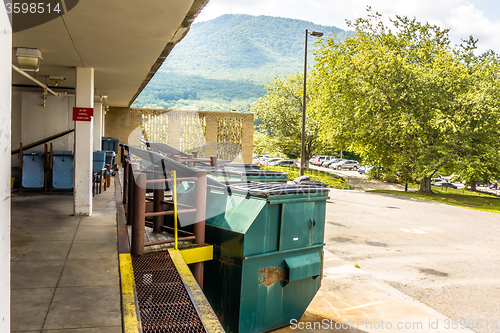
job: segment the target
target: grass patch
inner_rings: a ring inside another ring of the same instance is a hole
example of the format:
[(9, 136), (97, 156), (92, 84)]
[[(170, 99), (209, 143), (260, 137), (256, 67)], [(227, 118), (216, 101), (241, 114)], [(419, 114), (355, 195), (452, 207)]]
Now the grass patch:
[(389, 190), (374, 190), (369, 192), (394, 194), (413, 198), (417, 199), (433, 201), (446, 204), (477, 210), (498, 213), (500, 213), (500, 198), (486, 193), (476, 192), (465, 189), (460, 189), (444, 188), (433, 186), (432, 187), (433, 194), (424, 194), (417, 192), (409, 192)]
[[(309, 175), (311, 179), (319, 181), (325, 183), (327, 183), (329, 188), (344, 189), (352, 189), (353, 187), (347, 183), (344, 179), (335, 177), (333, 175), (316, 170), (304, 170), (304, 175)], [(261, 170), (281, 171), (287, 173), (290, 181), (300, 176), (300, 169), (298, 168), (277, 166), (262, 165)]]

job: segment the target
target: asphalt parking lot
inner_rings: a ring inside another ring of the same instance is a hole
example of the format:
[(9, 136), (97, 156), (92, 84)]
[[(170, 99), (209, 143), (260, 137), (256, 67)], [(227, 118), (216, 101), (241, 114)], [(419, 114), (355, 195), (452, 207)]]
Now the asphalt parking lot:
[(327, 218), (325, 239), (326, 249), (352, 265), (358, 265), (360, 269), (452, 319), (463, 322), (474, 323), (474, 332), (500, 332), (500, 219), (498, 214), (477, 211), (430, 202), (399, 198), (394, 196), (356, 191), (332, 190), (327, 208)]

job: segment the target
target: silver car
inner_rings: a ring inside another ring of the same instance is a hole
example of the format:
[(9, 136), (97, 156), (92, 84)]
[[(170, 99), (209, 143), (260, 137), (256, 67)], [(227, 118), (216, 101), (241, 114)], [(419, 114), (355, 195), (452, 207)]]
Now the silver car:
[(329, 166), (333, 169), (340, 170), (357, 170), (360, 166), (360, 165), (357, 161), (351, 160), (345, 160), (337, 163), (335, 163)]
[(333, 164), (343, 161), (345, 159), (338, 158), (334, 158), (328, 161), (323, 162), (322, 166), (324, 167), (328, 167)]

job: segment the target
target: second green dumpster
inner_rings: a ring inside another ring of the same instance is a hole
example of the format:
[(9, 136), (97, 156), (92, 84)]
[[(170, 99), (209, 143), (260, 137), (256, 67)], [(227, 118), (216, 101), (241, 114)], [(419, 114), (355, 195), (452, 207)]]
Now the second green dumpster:
[(300, 318), (320, 287), (325, 219), (325, 207), (329, 189), (292, 184), (274, 183), (247, 183), (228, 186), (225, 212), (206, 220), (206, 242), (214, 245), (214, 260), (205, 263), (204, 290), (206, 296), (227, 332), (243, 333), (252, 332), (262, 332), (288, 324), (291, 320)]

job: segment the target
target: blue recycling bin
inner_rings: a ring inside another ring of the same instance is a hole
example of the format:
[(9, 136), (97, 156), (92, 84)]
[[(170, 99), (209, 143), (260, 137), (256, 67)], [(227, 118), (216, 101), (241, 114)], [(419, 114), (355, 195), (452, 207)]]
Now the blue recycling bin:
[(53, 154), (52, 177), (52, 188), (57, 189), (66, 190), (73, 189), (74, 185), (74, 155), (73, 151), (54, 151)]
[(40, 189), (44, 187), (45, 165), (45, 156), (43, 151), (24, 151), (22, 158), (22, 182), (21, 180), (22, 187), (32, 189)]
[(118, 152), (118, 147), (120, 139), (118, 138), (106, 137), (102, 137), (102, 150), (105, 151), (114, 151), (116, 155)]

